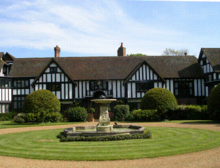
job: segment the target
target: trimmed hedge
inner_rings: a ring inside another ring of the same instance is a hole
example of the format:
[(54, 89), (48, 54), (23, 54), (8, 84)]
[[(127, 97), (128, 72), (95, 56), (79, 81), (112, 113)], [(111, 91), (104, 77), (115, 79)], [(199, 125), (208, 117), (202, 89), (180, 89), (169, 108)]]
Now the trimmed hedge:
[(130, 121), (159, 121), (159, 115), (157, 114), (157, 110), (144, 110), (138, 109), (140, 110), (134, 110), (130, 113), (129, 118)]
[(130, 112), (129, 109), (129, 105), (116, 105), (113, 110), (115, 120), (118, 121), (125, 121), (127, 117), (128, 117)]
[(75, 136), (69, 137), (65, 137), (62, 131), (60, 134), (56, 137), (60, 139), (60, 142), (77, 141), (109, 141), (122, 140), (139, 139), (148, 139), (152, 137), (152, 136), (150, 131), (145, 131), (144, 134), (136, 134), (124, 135), (108, 136), (101, 136), (97, 137), (97, 136), (86, 137), (82, 136), (78, 136), (74, 137)]
[(62, 121), (62, 117), (63, 118), (61, 114), (62, 113), (57, 112), (54, 112), (46, 114), (45, 119), (44, 121), (47, 122), (57, 122)]
[(209, 95), (207, 103), (208, 107), (208, 111), (211, 118), (216, 120), (220, 120), (220, 84), (219, 84), (214, 88), (212, 89), (210, 95)]
[(178, 106), (178, 105), (177, 101), (175, 97), (169, 90), (162, 88), (153, 88), (146, 92), (144, 96), (141, 101), (141, 109), (144, 110), (149, 110), (154, 109), (152, 110), (157, 110), (159, 115), (163, 114), (164, 113), (169, 110), (173, 110), (177, 108)]
[(83, 107), (79, 107), (80, 106), (76, 107), (72, 107), (68, 108), (65, 112), (65, 115), (68, 120), (68, 121), (72, 122), (79, 121), (86, 121), (87, 119), (87, 110)]
[(207, 110), (207, 106), (205, 105), (201, 106), (197, 105), (179, 105), (177, 109), (168, 111), (165, 115), (167, 115), (167, 118), (171, 120), (205, 120), (209, 119), (209, 115)]
[(4, 121), (13, 120), (13, 119), (16, 115), (18, 113), (14, 112), (10, 112), (8, 113), (0, 113), (0, 121)]
[(48, 113), (59, 112), (60, 110), (60, 102), (59, 100), (51, 91), (47, 90), (37, 90), (28, 95), (25, 100), (23, 106), (23, 112), (26, 113), (34, 113), (36, 118), (37, 122), (44, 122), (45, 116), (50, 114)]

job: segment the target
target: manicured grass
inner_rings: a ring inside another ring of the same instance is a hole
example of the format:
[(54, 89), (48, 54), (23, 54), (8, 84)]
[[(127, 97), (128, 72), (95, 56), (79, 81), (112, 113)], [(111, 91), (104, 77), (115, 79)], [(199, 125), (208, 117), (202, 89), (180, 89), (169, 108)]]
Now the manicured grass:
[[(0, 121), (0, 129), (9, 128), (27, 127), (38, 126), (44, 126), (61, 125), (66, 125), (75, 124), (84, 123), (82, 122), (67, 122), (51, 123), (39, 123), (41, 124), (35, 123), (29, 123), (19, 124), (15, 123), (12, 121)], [(216, 121), (208, 120), (172, 120), (170, 121), (163, 121), (161, 122), (170, 123), (180, 123), (187, 124), (187, 123), (191, 124), (195, 123), (196, 124), (209, 124), (220, 123), (220, 122)], [(126, 122), (123, 123), (147, 123), (145, 122), (135, 122), (126, 121)], [(151, 123), (150, 121), (149, 123)]]
[(48, 126), (59, 125), (63, 125), (78, 124), (83, 122), (66, 122), (50, 123), (29, 123), (19, 124), (15, 123), (12, 121), (0, 121), (0, 129), (8, 128), (12, 128), (27, 127), (42, 126)]
[(149, 158), (194, 152), (204, 150), (220, 146), (220, 132), (199, 129), (179, 128), (148, 127), (152, 134), (152, 139), (142, 139), (118, 141), (92, 142), (60, 142), (56, 136), (64, 129), (35, 131), (0, 135), (0, 155), (20, 157), (37, 159), (74, 160), (111, 160), (126, 159)]
[(185, 124), (183, 123), (196, 124), (211, 124), (220, 123), (220, 121), (208, 120), (169, 120), (171, 121), (168, 120), (163, 122), (170, 123), (181, 123)]

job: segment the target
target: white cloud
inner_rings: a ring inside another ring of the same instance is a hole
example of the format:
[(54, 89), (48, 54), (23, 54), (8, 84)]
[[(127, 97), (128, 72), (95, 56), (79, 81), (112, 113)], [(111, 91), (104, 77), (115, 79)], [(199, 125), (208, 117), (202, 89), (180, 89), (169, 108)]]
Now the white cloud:
[(13, 3), (0, 11), (0, 19), (1, 23), (0, 30), (1, 46), (10, 47), (19, 47), (39, 49), (50, 49), (56, 45), (59, 45), (63, 51), (90, 54), (116, 55), (117, 49), (123, 41), (127, 49), (127, 53), (144, 53), (149, 55), (154, 54), (161, 54), (164, 49), (171, 46), (178, 47), (183, 43), (177, 43), (177, 39), (185, 37), (187, 33), (159, 27), (154, 27), (149, 23), (143, 23), (133, 19), (131, 15), (127, 14), (119, 4), (115, 1), (63, 1), (35, 0), (30, 1), (13, 1)]

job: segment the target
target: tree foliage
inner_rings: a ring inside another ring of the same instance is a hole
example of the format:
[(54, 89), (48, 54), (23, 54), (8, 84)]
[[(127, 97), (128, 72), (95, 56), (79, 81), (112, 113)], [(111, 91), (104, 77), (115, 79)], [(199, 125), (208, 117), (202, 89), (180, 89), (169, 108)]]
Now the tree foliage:
[(146, 55), (141, 53), (138, 53), (134, 54), (127, 54), (127, 56), (148, 56)]
[(212, 89), (210, 94), (208, 98), (207, 104), (208, 106), (208, 111), (210, 115), (211, 118), (216, 120), (220, 120), (220, 101), (219, 103), (220, 97), (220, 84), (219, 84), (214, 88)]
[(163, 55), (166, 56), (164, 55), (169, 56), (185, 56), (186, 53), (187, 55), (188, 51), (189, 50), (185, 49), (177, 50), (169, 48), (166, 48), (163, 52), (162, 56)]

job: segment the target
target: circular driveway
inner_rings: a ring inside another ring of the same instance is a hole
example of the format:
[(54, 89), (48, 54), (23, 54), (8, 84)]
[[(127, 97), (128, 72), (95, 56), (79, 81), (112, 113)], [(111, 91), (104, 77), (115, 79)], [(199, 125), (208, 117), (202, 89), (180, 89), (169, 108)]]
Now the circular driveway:
[[(99, 168), (103, 168), (107, 167), (112, 168), (142, 168), (146, 167), (155, 168), (161, 167), (162, 168), (196, 168), (194, 167), (203, 168), (216, 168), (220, 167), (220, 147), (212, 149), (193, 153), (190, 153), (181, 155), (177, 155), (165, 157), (152, 158), (129, 160), (105, 161), (56, 161), (27, 159), (21, 158), (12, 157), (0, 156), (0, 167), (3, 168), (76, 168)], [(179, 127), (201, 129), (205, 129), (217, 131), (220, 131), (220, 124), (185, 123), (135, 123), (135, 125), (140, 125), (148, 127)], [(0, 129), (0, 134), (5, 134), (19, 132), (39, 130), (50, 129), (67, 128), (73, 125), (59, 125), (57, 126), (52, 126), (30, 127), (16, 128)], [(88, 123), (74, 124), (77, 125), (95, 125), (98, 123), (86, 122)], [(130, 124), (128, 123), (121, 123), (124, 124)]]

